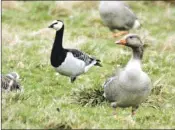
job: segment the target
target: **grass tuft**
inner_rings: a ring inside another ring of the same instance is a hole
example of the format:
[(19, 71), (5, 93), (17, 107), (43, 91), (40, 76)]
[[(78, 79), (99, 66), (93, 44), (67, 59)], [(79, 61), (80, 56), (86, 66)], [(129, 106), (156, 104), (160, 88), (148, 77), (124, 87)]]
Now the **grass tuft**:
[(105, 100), (104, 96), (103, 95), (104, 91), (99, 89), (88, 88), (84, 88), (80, 87), (72, 91), (72, 95), (71, 93), (72, 98), (72, 102), (78, 104), (82, 106), (90, 106), (94, 107), (94, 106), (102, 104)]
[(55, 124), (54, 122), (49, 122), (47, 126), (45, 126), (45, 129), (72, 129), (71, 125), (68, 124), (70, 123), (63, 122), (59, 124)]

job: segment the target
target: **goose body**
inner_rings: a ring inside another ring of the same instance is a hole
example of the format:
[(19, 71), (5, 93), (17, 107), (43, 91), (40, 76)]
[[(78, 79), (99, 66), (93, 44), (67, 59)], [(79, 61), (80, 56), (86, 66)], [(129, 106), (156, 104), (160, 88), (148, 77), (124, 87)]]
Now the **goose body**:
[[(104, 87), (105, 95), (108, 100), (112, 102), (117, 102), (117, 105), (120, 107), (128, 107), (133, 106), (133, 107), (137, 106), (141, 103), (148, 97), (150, 90), (150, 88), (148, 88), (151, 84), (151, 82), (148, 76), (145, 72), (141, 71), (136, 68), (127, 68), (127, 67), (116, 74), (113, 78), (112, 76), (109, 81), (105, 83)], [(132, 65), (132, 63), (129, 64)], [(135, 64), (134, 62), (133, 65)]]
[(117, 43), (121, 44), (125, 44), (127, 46), (131, 47), (133, 51), (133, 55), (130, 60), (127, 64), (125, 68), (121, 69), (113, 76), (106, 80), (106, 81), (103, 86), (104, 88), (104, 94), (106, 98), (107, 99), (112, 102), (113, 102), (112, 106), (119, 107), (132, 107), (134, 113), (134, 109), (138, 107), (141, 103), (145, 101), (145, 100), (149, 95), (151, 91), (152, 85), (151, 86), (151, 81), (149, 77), (146, 73), (142, 71), (141, 65), (141, 61), (143, 53), (143, 46), (140, 39), (137, 35), (127, 35), (125, 38), (125, 40), (122, 40)]
[(89, 68), (95, 65), (97, 65), (97, 60), (90, 57), (84, 53), (81, 52), (75, 49), (68, 49), (67, 52), (64, 62), (59, 66), (55, 68), (57, 72), (58, 71), (61, 74), (66, 76), (70, 76), (72, 77), (77, 76), (88, 71)]
[[(68, 76), (73, 75), (71, 76), (75, 75), (75, 76), (80, 74), (83, 73), (85, 66), (85, 62), (82, 61), (74, 57), (72, 53), (71, 52), (67, 52), (67, 53), (66, 57), (64, 61), (60, 66), (55, 68), (60, 74)], [(73, 63), (75, 64), (72, 64)]]
[(64, 29), (64, 25), (62, 21), (58, 20), (56, 21), (55, 21), (48, 27), (55, 29), (56, 31), (55, 41), (54, 42), (51, 54), (51, 63), (55, 70), (62, 75), (67, 76), (71, 78), (71, 82), (74, 82), (77, 76), (78, 76), (86, 72), (93, 66), (101, 66), (100, 62), (101, 61), (88, 55), (87, 54), (76, 49), (66, 49), (62, 47), (62, 42)]
[(14, 90), (19, 90), (17, 89), (21, 90), (21, 87), (18, 81), (17, 80), (19, 79), (19, 75), (15, 72), (11, 72), (11, 73), (5, 75), (1, 75), (1, 86), (3, 90), (11, 91)]
[(121, 1), (100, 1), (99, 10), (100, 15), (103, 22), (106, 26), (108, 26), (111, 31), (119, 30), (122, 31), (128, 31), (133, 28), (139, 28), (140, 26), (139, 20), (138, 20), (136, 15), (133, 12), (126, 4)]

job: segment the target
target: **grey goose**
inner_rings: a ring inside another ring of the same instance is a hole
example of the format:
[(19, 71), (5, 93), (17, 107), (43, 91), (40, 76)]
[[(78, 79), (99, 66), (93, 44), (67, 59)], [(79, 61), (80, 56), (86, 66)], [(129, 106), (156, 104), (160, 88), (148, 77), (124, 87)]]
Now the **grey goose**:
[(100, 1), (99, 10), (100, 15), (102, 20), (105, 25), (109, 27), (110, 30), (114, 32), (116, 30), (122, 31), (118, 33), (116, 33), (112, 36), (116, 37), (124, 34), (128, 34), (128, 31), (131, 29), (135, 29), (140, 27), (140, 25), (139, 21), (137, 17), (133, 12), (124, 2), (120, 1)]
[(104, 90), (104, 94), (105, 98), (111, 102), (111, 106), (115, 109), (117, 107), (132, 107), (132, 115), (134, 115), (136, 110), (141, 103), (147, 98), (151, 91), (152, 86), (151, 81), (149, 77), (146, 73), (142, 71), (141, 65), (141, 61), (143, 56), (143, 50), (144, 48), (141, 40), (139, 36), (135, 34), (129, 34), (120, 40), (116, 42), (116, 44), (120, 44), (132, 48), (133, 55), (125, 67), (115, 72), (115, 75), (107, 79), (103, 86)]
[(8, 91), (17, 90), (21, 90), (21, 86), (18, 81), (19, 77), (19, 74), (15, 72), (10, 72), (12, 73), (9, 73), (5, 75), (1, 75), (1, 85), (2, 89)]
[(72, 84), (76, 79), (76, 77), (88, 71), (91, 67), (96, 66), (101, 66), (100, 62), (101, 61), (97, 59), (88, 55), (87, 54), (76, 49), (69, 49), (63, 48), (62, 43), (63, 39), (64, 27), (65, 27), (63, 21), (59, 20), (54, 20), (50, 26), (48, 27), (51, 28), (52, 28), (56, 30), (56, 34), (52, 49), (50, 58), (51, 64), (59, 74), (70, 77)]

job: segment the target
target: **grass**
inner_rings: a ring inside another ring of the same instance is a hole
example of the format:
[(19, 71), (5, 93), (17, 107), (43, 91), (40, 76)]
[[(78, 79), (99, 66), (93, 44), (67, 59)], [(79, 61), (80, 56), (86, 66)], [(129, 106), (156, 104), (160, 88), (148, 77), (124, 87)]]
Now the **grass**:
[[(152, 80), (153, 84), (153, 90), (147, 101), (143, 103), (137, 111), (135, 123), (127, 116), (130, 114), (131, 108), (124, 109), (120, 108), (117, 109), (118, 117), (117, 121), (112, 115), (112, 109), (109, 103), (102, 96), (103, 90), (101, 87), (107, 77), (118, 67), (124, 67), (128, 61), (131, 53), (130, 49), (113, 44), (116, 39), (111, 37), (112, 33), (105, 27), (101, 21), (98, 10), (98, 2), (74, 2), (68, 1), (65, 8), (65, 3), (47, 2), (34, 1), (9, 3), (2, 1), (2, 73), (7, 73), (13, 71), (19, 72), (21, 79), (21, 83), (24, 88), (24, 92), (20, 93), (11, 92), (9, 93), (2, 93), (2, 128), (5, 129), (17, 128), (15, 129), (38, 128), (42, 129), (57, 128), (119, 128), (146, 128), (175, 128), (175, 53), (175, 44), (173, 39), (175, 35), (175, 28), (174, 24), (175, 18), (175, 9), (173, 4), (166, 3), (162, 1), (156, 2), (136, 2), (130, 1), (129, 3), (132, 8), (137, 14), (143, 25), (142, 29), (133, 31), (143, 37), (145, 42), (148, 46), (145, 50), (143, 61), (143, 70), (148, 73)], [(87, 73), (79, 77), (75, 83), (71, 84), (68, 78), (57, 74), (50, 64), (50, 54), (55, 31), (46, 28), (54, 19), (61, 19), (65, 21), (64, 46), (69, 47), (78, 48), (85, 52), (95, 56), (103, 61), (103, 68), (93, 68)]]

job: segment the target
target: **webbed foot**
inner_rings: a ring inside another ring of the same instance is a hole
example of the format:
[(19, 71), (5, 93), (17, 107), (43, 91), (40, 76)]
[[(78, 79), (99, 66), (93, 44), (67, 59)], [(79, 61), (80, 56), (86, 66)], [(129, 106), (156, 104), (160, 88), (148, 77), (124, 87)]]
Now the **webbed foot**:
[(130, 33), (127, 31), (120, 31), (122, 32), (115, 33), (114, 32), (113, 37), (117, 37)]

